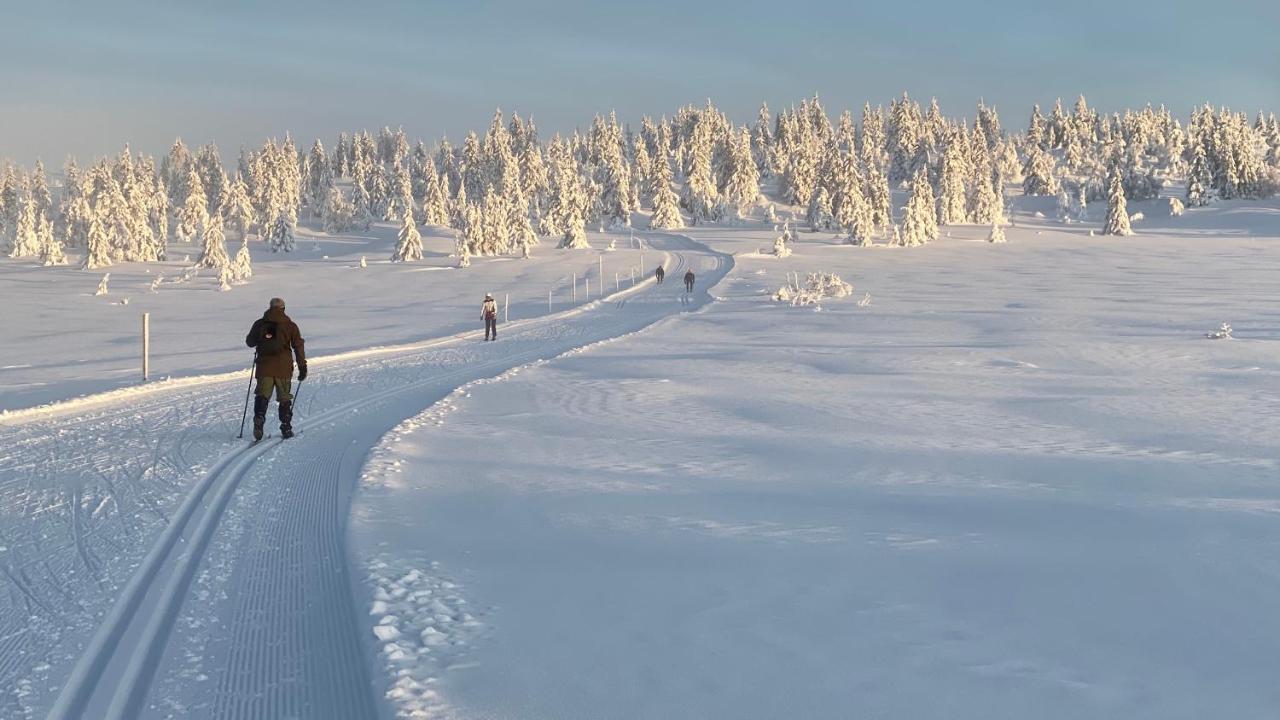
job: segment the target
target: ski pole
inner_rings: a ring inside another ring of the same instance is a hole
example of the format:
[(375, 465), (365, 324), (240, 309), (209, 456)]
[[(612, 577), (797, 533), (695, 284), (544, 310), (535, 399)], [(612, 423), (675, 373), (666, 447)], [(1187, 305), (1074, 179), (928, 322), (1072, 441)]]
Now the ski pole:
[(258, 357), (256, 352), (250, 369), (249, 382), (245, 400), (244, 409), (242, 413), (242, 421), (238, 438), (242, 439), (245, 422), (247, 415), (247, 410), (250, 396), (252, 392), (252, 384), (257, 361)]

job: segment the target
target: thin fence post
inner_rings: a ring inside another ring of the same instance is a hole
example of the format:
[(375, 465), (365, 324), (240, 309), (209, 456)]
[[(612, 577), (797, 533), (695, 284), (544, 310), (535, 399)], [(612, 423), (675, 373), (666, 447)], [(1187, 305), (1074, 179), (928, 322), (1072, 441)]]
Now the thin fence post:
[(552, 296), (553, 290), (549, 289), (548, 294), (548, 314), (552, 313)]
[(599, 296), (602, 297), (604, 293), (603, 288), (603, 281), (604, 277), (603, 268), (603, 252), (598, 258), (598, 276)]
[(573, 286), (572, 295), (572, 299), (575, 304), (576, 302), (577, 291), (576, 276), (576, 271), (572, 276), (572, 288)]
[(615, 271), (615, 292), (620, 291), (620, 282), (619, 273)]
[(149, 379), (149, 357), (150, 335), (149, 312), (144, 312), (142, 316), (142, 375), (144, 383)]
[(504, 324), (509, 320), (509, 293), (504, 294)]

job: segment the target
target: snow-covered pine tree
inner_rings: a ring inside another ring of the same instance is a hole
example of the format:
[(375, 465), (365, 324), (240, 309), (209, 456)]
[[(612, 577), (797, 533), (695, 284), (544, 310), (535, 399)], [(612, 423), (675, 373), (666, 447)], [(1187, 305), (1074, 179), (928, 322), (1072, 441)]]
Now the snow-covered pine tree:
[(1002, 225), (998, 223), (993, 223), (987, 238), (988, 242), (993, 243), (1002, 243), (1006, 242), (1005, 234)]
[(587, 198), (577, 177), (570, 177), (561, 190), (565, 195), (563, 207), (563, 214), (560, 219), (564, 229), (564, 234), (559, 244), (559, 248), (576, 249), (582, 249), (589, 248), (585, 232)]
[(352, 227), (368, 231), (374, 220), (374, 216), (369, 193), (358, 181), (353, 187), (353, 200)]
[(18, 202), (18, 211), (14, 229), (12, 245), (9, 255), (14, 258), (35, 258), (39, 256), (41, 251), (40, 243), (37, 233), (37, 219), (36, 202), (28, 189), (23, 189)]
[(52, 223), (46, 213), (40, 213), (37, 224), (37, 238), (41, 248), (41, 260), (43, 266), (59, 266), (67, 264), (62, 242), (55, 236)]
[(717, 213), (719, 194), (713, 175), (713, 139), (708, 120), (701, 116), (695, 123), (689, 142), (689, 168), (681, 206), (688, 210), (694, 223), (718, 220)]
[(1204, 146), (1201, 142), (1196, 142), (1194, 147), (1193, 154), (1187, 180), (1186, 195), (1187, 205), (1193, 207), (1201, 207), (1209, 204), (1209, 187), (1212, 179)]
[(1030, 195), (1049, 196), (1056, 195), (1058, 191), (1058, 184), (1055, 173), (1055, 165), (1053, 157), (1038, 142), (1034, 142), (1028, 137), (1028, 156), (1026, 164), (1023, 170), (1023, 189), (1025, 194)]
[(730, 136), (727, 167), (728, 175), (722, 194), (737, 218), (747, 217), (760, 195), (759, 182), (759, 172), (756, 161), (752, 156), (751, 149), (752, 140), (748, 128), (744, 127), (736, 134)]
[(231, 274), (231, 282), (245, 282), (253, 275), (251, 254), (249, 250), (247, 236), (242, 238), (240, 247), (235, 257), (229, 267)]
[(253, 223), (253, 203), (249, 198), (249, 187), (245, 183), (244, 176), (237, 173), (235, 179), (227, 183), (227, 191), (223, 199), (222, 209), (219, 214), (222, 215), (224, 226), (230, 226), (237, 240), (245, 240), (249, 235), (249, 228)]
[(997, 194), (988, 155), (984, 150), (971, 168), (969, 185), (970, 189), (968, 201), (968, 217), (970, 222), (983, 225), (993, 223), (1000, 212), (1000, 200)]
[(921, 167), (917, 171), (912, 183), (911, 194), (906, 207), (902, 224), (902, 244), (909, 247), (925, 244), (937, 238), (938, 230), (936, 220), (934, 196), (926, 168)]
[(200, 238), (204, 227), (208, 219), (208, 206), (201, 179), (194, 164), (188, 167), (186, 180), (184, 184), (185, 191), (184, 200), (178, 211), (178, 222), (174, 232), (180, 242), (193, 242)]
[(339, 187), (332, 185), (321, 211), (324, 231), (329, 234), (339, 234), (347, 232), (353, 227), (355, 216), (355, 207), (345, 196)]
[(273, 252), (291, 252), (295, 249), (294, 224), (287, 209), (281, 209), (276, 216), (268, 225), (264, 240), (268, 243)]
[(423, 202), (422, 210), (424, 224), (446, 227), (450, 224), (447, 192), (444, 186), (446, 181), (444, 175), (436, 175), (432, 170), (426, 180), (425, 196)]
[(220, 215), (214, 214), (205, 223), (202, 235), (203, 244), (202, 251), (196, 263), (198, 267), (213, 268), (220, 268), (229, 263), (229, 259), (226, 247), (223, 229), (223, 221)]
[(1128, 236), (1133, 234), (1127, 209), (1122, 176), (1122, 172), (1118, 164), (1113, 163), (1110, 173), (1109, 184), (1107, 218), (1102, 231), (1106, 235)]
[(397, 236), (397, 244), (391, 258), (392, 262), (404, 262), (422, 260), (423, 250), (422, 240), (410, 207), (403, 216), (401, 227)]
[(962, 224), (968, 220), (968, 208), (964, 178), (969, 172), (962, 137), (952, 132), (942, 159), (942, 167), (939, 184), (938, 223), (945, 225)]
[(36, 216), (52, 212), (52, 200), (46, 176), (45, 166), (41, 160), (37, 159), (30, 181), (30, 191), (35, 204)]
[(812, 196), (806, 212), (806, 221), (811, 232), (817, 232), (824, 229), (830, 229), (832, 221), (832, 211), (830, 197), (825, 186), (819, 186)]
[(95, 208), (89, 213), (89, 217), (85, 243), (86, 253), (81, 268), (91, 270), (112, 265), (110, 239), (103, 225), (101, 214)]
[(866, 182), (866, 197), (873, 225), (877, 227), (883, 227), (889, 224), (892, 219), (891, 209), (892, 205), (892, 197), (887, 178), (875, 165), (868, 166)]

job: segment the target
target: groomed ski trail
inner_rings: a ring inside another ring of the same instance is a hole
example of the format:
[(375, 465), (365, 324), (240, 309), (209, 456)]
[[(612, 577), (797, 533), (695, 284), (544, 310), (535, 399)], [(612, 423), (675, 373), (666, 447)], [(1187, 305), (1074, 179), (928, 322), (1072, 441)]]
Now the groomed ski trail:
[[(662, 318), (706, 305), (712, 297), (706, 292), (732, 269), (732, 259), (680, 235), (647, 234), (651, 248), (665, 254), (668, 274), (678, 278), (691, 266), (699, 276), (698, 290), (686, 299), (683, 284), (654, 285), (651, 280), (589, 304), (543, 318), (502, 325), (498, 343), (480, 343), (478, 334), (355, 355), (351, 360), (315, 363), (306, 406), (299, 408), (296, 421), (302, 432), (290, 441), (271, 439), (238, 448), (220, 460), (193, 486), (122, 591), (79, 658), (48, 717), (134, 718), (161, 715), (152, 692), (158, 678), (182, 664), (183, 652), (174, 638), (180, 616), (218, 613), (226, 619), (202, 656), (212, 680), (200, 687), (180, 688), (181, 698), (164, 698), (172, 706), (192, 708), (189, 716), (355, 718), (379, 715), (366, 647), (354, 602), (345, 536), (348, 508), (366, 455), (388, 431), (466, 383), (648, 327)], [(253, 484), (257, 493), (225, 582), (227, 601), (221, 609), (184, 606), (195, 578), (239, 488)], [(219, 388), (195, 393), (222, 400), (228, 382), (220, 377)], [(99, 415), (116, 419), (117, 411), (106, 410)]]

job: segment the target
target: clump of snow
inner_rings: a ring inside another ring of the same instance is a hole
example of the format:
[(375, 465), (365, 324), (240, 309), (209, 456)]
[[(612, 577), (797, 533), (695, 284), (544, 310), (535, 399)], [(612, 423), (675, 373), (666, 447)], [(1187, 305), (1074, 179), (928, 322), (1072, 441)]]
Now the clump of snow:
[(108, 285), (109, 283), (110, 273), (104, 273), (100, 280), (98, 287), (95, 293), (95, 296), (101, 296), (109, 294), (109, 289)]
[(808, 273), (802, 285), (797, 274), (788, 280), (788, 284), (779, 289), (773, 296), (774, 301), (790, 303), (794, 307), (820, 304), (824, 298), (844, 298), (852, 294), (853, 289), (852, 285), (844, 281), (835, 273), (818, 272)]
[(1131, 223), (1140, 221), (1145, 219), (1144, 213), (1140, 212), (1135, 213), (1131, 214), (1129, 219)]
[(368, 611), (373, 623), (371, 631), (380, 643), (379, 656), (390, 682), (384, 694), (395, 708), (398, 717), (437, 717), (448, 710), (435, 686), (440, 675), (458, 663), (473, 641), (482, 635), (487, 626), (471, 611), (458, 583), (440, 574), (439, 563), (380, 556), (368, 562), (368, 578), (373, 588), (373, 600)]
[(1185, 207), (1182, 201), (1178, 198), (1174, 197), (1170, 197), (1168, 200), (1169, 213), (1171, 217), (1177, 217), (1182, 216), (1185, 210)]
[(1218, 330), (1208, 333), (1204, 336), (1209, 339), (1233, 339), (1232, 335), (1233, 329), (1229, 323), (1223, 322), (1221, 326)]

